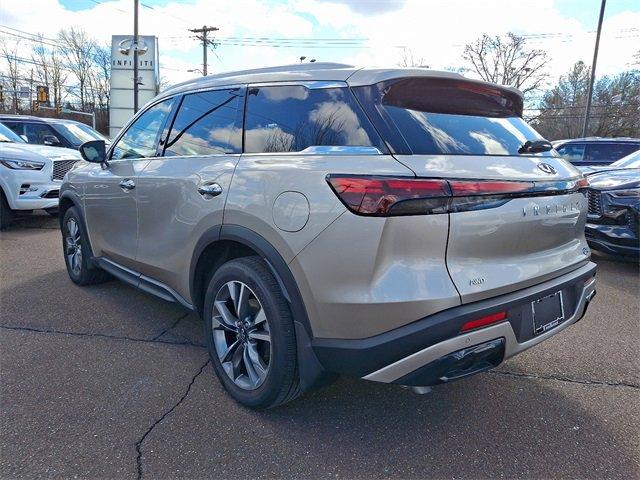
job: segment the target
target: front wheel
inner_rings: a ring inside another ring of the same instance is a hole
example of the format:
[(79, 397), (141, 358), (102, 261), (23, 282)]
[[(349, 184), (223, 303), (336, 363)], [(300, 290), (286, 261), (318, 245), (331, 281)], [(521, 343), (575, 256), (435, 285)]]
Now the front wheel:
[(205, 330), (209, 351), (216, 374), (226, 390), (238, 403), (255, 408), (265, 408), (274, 407), (294, 399), (300, 394), (298, 377), (295, 333), (291, 312), (276, 280), (264, 261), (258, 257), (244, 257), (227, 262), (216, 271), (209, 283), (206, 294), (204, 308)]
[(89, 285), (103, 282), (108, 278), (108, 274), (103, 270), (93, 267), (90, 261), (92, 256), (86, 233), (78, 213), (75, 207), (71, 207), (65, 213), (62, 225), (63, 249), (64, 258), (68, 274), (71, 280), (78, 285)]

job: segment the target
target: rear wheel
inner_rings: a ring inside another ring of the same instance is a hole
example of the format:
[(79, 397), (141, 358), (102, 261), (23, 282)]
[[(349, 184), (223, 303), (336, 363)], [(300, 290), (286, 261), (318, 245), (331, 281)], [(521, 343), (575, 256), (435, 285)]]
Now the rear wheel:
[(13, 210), (11, 210), (9, 206), (3, 190), (0, 187), (0, 230), (3, 230), (9, 226), (13, 220), (14, 216), (15, 216)]
[(290, 309), (275, 278), (263, 260), (257, 257), (246, 257), (227, 262), (217, 270), (211, 279), (206, 293), (204, 310), (205, 332), (214, 369), (219, 379), (229, 394), (237, 401), (249, 407), (260, 408), (273, 407), (292, 400), (299, 395), (295, 333)]
[(64, 258), (68, 274), (72, 281), (79, 285), (89, 285), (103, 282), (109, 278), (107, 273), (102, 270), (91, 265), (91, 260), (92, 254), (88, 243), (87, 236), (79, 215), (75, 207), (71, 207), (65, 213), (62, 225), (63, 248)]

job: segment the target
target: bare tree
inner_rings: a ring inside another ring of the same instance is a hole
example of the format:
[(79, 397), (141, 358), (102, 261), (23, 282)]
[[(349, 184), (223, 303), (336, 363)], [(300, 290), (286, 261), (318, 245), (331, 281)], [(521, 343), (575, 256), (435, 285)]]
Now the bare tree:
[(66, 62), (69, 69), (78, 82), (78, 93), (74, 94), (79, 98), (81, 110), (85, 110), (87, 106), (87, 93), (91, 84), (91, 80), (94, 69), (94, 59), (96, 44), (94, 40), (88, 36), (84, 30), (78, 29), (72, 27), (68, 30), (62, 29), (58, 36), (62, 55)]
[(102, 109), (108, 109), (109, 105), (110, 91), (111, 54), (111, 48), (107, 45), (100, 46), (96, 44), (94, 55), (94, 59), (95, 73), (92, 77), (92, 86), (98, 106)]
[(545, 70), (546, 65), (549, 59), (547, 53), (543, 50), (527, 48), (525, 38), (508, 32), (507, 36), (498, 36), (492, 37), (484, 35), (473, 43), (465, 45), (463, 58), (469, 65), (483, 80), (498, 84), (516, 87), (524, 93), (528, 93), (541, 87), (548, 75)]
[(68, 76), (68, 72), (65, 70), (59, 48), (44, 42), (43, 36), (39, 35), (39, 41), (33, 49), (32, 57), (32, 61), (35, 66), (35, 78), (40, 84), (49, 88), (50, 97), (53, 101), (53, 105), (62, 105), (62, 93), (63, 85)]
[(398, 63), (398, 66), (403, 67), (418, 67), (429, 68), (424, 57), (415, 57), (412, 49), (407, 47), (403, 47), (402, 50), (401, 57)]
[(20, 41), (18, 40), (10, 44), (3, 39), (0, 42), (0, 54), (4, 59), (7, 66), (7, 74), (5, 76), (9, 82), (12, 94), (12, 107), (14, 112), (17, 113), (19, 106), (19, 99), (18, 94), (20, 79), (20, 64), (17, 55)]
[[(636, 70), (621, 73), (611, 77), (604, 77), (598, 80), (594, 87), (588, 134), (600, 136), (640, 136), (640, 72)], [(538, 115), (531, 121), (535, 128), (548, 139), (572, 138), (580, 136), (583, 124), (590, 70), (583, 62), (577, 62), (566, 75), (561, 76), (558, 84), (546, 93), (537, 109)]]

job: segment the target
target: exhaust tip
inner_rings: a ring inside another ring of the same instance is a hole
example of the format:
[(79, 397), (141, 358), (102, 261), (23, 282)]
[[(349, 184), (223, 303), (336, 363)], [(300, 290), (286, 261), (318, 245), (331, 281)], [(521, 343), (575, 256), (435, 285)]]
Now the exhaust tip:
[(432, 392), (432, 388), (429, 386), (410, 386), (402, 385), (402, 388), (409, 389), (414, 393), (420, 395), (428, 394), (428, 393)]

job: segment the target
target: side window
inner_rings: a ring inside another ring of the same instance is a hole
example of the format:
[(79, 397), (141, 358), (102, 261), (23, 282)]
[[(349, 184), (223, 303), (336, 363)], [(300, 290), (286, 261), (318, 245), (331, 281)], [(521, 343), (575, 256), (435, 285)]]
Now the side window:
[(609, 163), (617, 160), (637, 150), (638, 146), (631, 143), (620, 143), (616, 144), (612, 143), (593, 143), (591, 144), (587, 144), (585, 154), (585, 160), (593, 162), (602, 162)]
[(127, 130), (114, 146), (110, 159), (132, 159), (152, 157), (156, 155), (156, 149), (157, 141), (166, 119), (170, 113), (173, 99), (168, 99), (151, 107), (142, 114)]
[(20, 136), (24, 135), (24, 125), (19, 123), (9, 122), (3, 121), (2, 123), (13, 131), (18, 135)]
[(25, 134), (27, 138), (29, 143), (44, 144), (45, 142), (45, 137), (49, 136), (53, 136), (57, 138), (59, 143), (61, 143), (59, 137), (53, 129), (49, 125), (37, 123), (25, 123)]
[(245, 153), (298, 152), (310, 146), (374, 146), (384, 150), (382, 142), (355, 100), (348, 88), (309, 89), (303, 86), (269, 86), (265, 87), (249, 87), (245, 123)]
[(562, 157), (570, 162), (578, 162), (582, 161), (585, 148), (585, 144), (565, 144), (557, 149), (558, 152)]
[(201, 92), (185, 95), (175, 118), (164, 152), (164, 156), (205, 155), (232, 153), (240, 153), (242, 149), (242, 117), (239, 111), (243, 97), (240, 88)]

